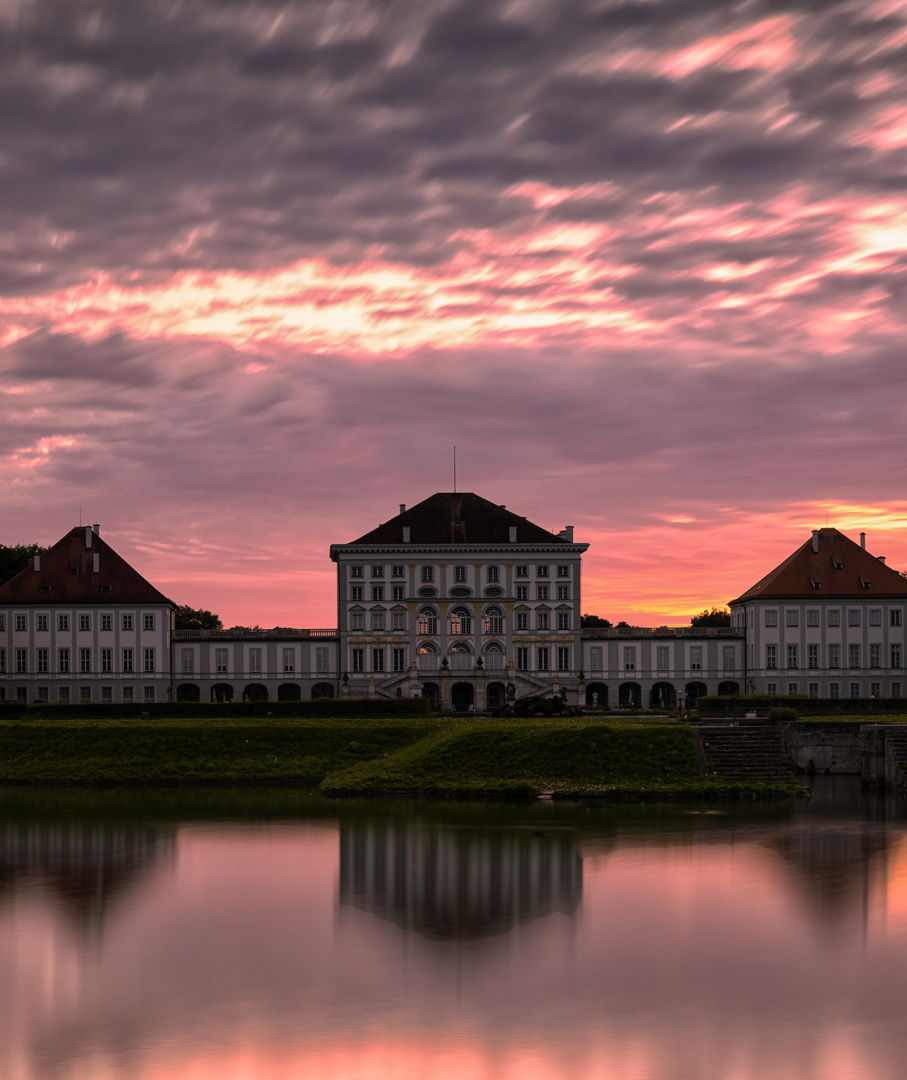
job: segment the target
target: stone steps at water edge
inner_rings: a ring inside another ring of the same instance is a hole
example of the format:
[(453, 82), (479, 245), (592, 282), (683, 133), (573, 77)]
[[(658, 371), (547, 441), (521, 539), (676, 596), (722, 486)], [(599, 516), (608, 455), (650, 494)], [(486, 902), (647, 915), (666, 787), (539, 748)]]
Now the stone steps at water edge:
[(773, 783), (784, 782), (794, 776), (794, 766), (787, 754), (781, 736), (781, 732), (776, 728), (762, 728), (755, 730), (750, 728), (699, 726), (698, 731), (703, 744), (710, 775), (726, 780)]

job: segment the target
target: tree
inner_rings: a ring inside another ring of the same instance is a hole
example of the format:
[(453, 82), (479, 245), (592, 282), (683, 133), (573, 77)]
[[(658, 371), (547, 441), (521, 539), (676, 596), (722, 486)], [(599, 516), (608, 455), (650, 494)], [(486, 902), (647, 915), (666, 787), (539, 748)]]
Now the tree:
[(218, 630), (223, 628), (223, 623), (219, 616), (205, 609), (194, 609), (186, 605), (176, 607), (176, 616), (175, 629), (180, 630)]
[(710, 609), (705, 609), (700, 613), (691, 617), (690, 625), (698, 627), (729, 627), (731, 623), (730, 611), (726, 608), (713, 607)]
[(611, 628), (612, 624), (609, 620), (593, 614), (582, 614), (581, 619), (581, 628)]
[(0, 545), (0, 584), (4, 584), (25, 568), (31, 565), (35, 556), (44, 554), (48, 549), (35, 544), (27, 545), (19, 545), (8, 546)]

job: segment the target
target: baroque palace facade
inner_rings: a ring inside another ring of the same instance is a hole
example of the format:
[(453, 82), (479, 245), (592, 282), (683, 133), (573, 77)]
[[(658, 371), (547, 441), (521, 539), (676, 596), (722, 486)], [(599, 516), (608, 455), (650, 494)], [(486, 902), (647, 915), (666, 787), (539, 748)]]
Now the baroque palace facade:
[(175, 630), (173, 604), (102, 540), (98, 527), (77, 527), (0, 589), (0, 701), (125, 703), (176, 700), (301, 700), (329, 696), (373, 697), (428, 696), (438, 709), (487, 710), (528, 695), (559, 693), (572, 703), (594, 706), (670, 707), (709, 694), (770, 693), (828, 697), (901, 696), (907, 580), (876, 557), (832, 527), (819, 530), (775, 570), (730, 603), (732, 626), (581, 629), (581, 559), (588, 545), (574, 540), (572, 526), (554, 533), (472, 493), (437, 493), (350, 543), (332, 545), (330, 554), (337, 567), (338, 627), (329, 629)]

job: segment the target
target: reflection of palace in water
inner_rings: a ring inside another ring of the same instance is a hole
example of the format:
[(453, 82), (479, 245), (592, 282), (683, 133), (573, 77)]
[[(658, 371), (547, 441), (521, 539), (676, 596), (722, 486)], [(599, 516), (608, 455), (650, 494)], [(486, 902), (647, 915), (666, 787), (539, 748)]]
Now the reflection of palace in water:
[(0, 901), (21, 887), (42, 887), (58, 901), (72, 919), (86, 929), (99, 929), (109, 904), (159, 864), (172, 862), (175, 846), (175, 827), (86, 821), (40, 824), (8, 821), (0, 823)]
[(573, 914), (582, 895), (582, 863), (572, 831), (482, 830), (375, 820), (340, 824), (340, 902), (393, 922), (404, 929), (438, 939), (473, 939), (503, 933), (519, 924), (555, 913)]

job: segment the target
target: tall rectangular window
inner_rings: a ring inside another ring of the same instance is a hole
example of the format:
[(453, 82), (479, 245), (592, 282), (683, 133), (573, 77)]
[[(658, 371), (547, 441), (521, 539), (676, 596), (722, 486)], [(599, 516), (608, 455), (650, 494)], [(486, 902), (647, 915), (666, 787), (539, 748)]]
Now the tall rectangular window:
[(155, 628), (155, 613), (145, 613), (143, 616), (143, 629), (147, 631), (153, 631)]
[(764, 611), (764, 623), (765, 627), (776, 627), (778, 624), (778, 611), (769, 609)]
[(290, 673), (295, 671), (295, 649), (291, 647), (282, 649), (283, 665), (283, 672)]
[(570, 568), (569, 564), (562, 564), (557, 566), (557, 573), (558, 577), (570, 577)]
[(316, 673), (327, 673), (329, 670), (329, 651), (328, 647), (317, 647), (315, 651), (316, 655)]
[(454, 579), (455, 583), (465, 583), (467, 579), (467, 566), (454, 566)]
[(529, 651), (528, 647), (517, 647), (517, 670), (528, 670), (529, 666)]
[(143, 670), (147, 673), (155, 672), (155, 650), (153, 647), (149, 648), (145, 647), (143, 651)]
[(890, 647), (890, 666), (893, 668), (901, 668), (901, 644), (892, 644)]
[(354, 565), (350, 567), (350, 576), (359, 578), (363, 577), (363, 567), (360, 565)]
[(516, 612), (516, 622), (515, 627), (517, 631), (523, 631), (528, 630), (528, 612)]
[(364, 671), (364, 648), (353, 648), (351, 651), (351, 665), (353, 673), (360, 673)]
[(795, 669), (799, 667), (798, 658), (798, 646), (795, 644), (791, 644), (787, 646), (787, 665), (788, 669)]
[(547, 631), (549, 628), (549, 613), (546, 611), (538, 611), (536, 614), (536, 619), (537, 629)]
[[(49, 626), (48, 618), (48, 614), (38, 614), (36, 617), (36, 631), (47, 631)], [(0, 616), (0, 630), (5, 628), (2, 624), (2, 616)]]
[(70, 627), (68, 614), (60, 614), (58, 617), (58, 631), (69, 631)]
[(384, 577), (384, 565), (372, 565), (371, 570), (371, 577)]
[(134, 688), (131, 686), (124, 686), (122, 690), (122, 699), (123, 703), (132, 703), (134, 699)]
[(881, 697), (881, 682), (872, 682), (870, 685), (870, 696), (876, 698)]
[(839, 609), (829, 609), (827, 613), (827, 625), (830, 627), (836, 627), (840, 626), (840, 619), (841, 613)]
[(819, 616), (819, 609), (807, 609), (807, 626), (812, 627), (817, 627), (820, 625)]
[(60, 686), (58, 689), (58, 701), (62, 703), (68, 703), (70, 700), (70, 688), (67, 686)]
[(861, 695), (861, 684), (857, 682), (850, 682), (850, 698), (859, 698)]
[(92, 669), (91, 666), (91, 648), (80, 648), (79, 652), (80, 656), (80, 673), (90, 673)]
[(434, 579), (434, 566), (421, 566), (421, 579), (423, 583), (431, 583)]
[(829, 644), (828, 649), (828, 667), (835, 669), (840, 668), (840, 644)]
[(722, 669), (725, 671), (733, 671), (735, 668), (735, 647), (726, 645), (722, 647)]
[(813, 699), (817, 699), (819, 695), (819, 684), (815, 682), (808, 683), (808, 694), (809, 698)]
[(15, 631), (23, 631), (27, 630), (27, 616), (24, 614), (15, 614)]
[(122, 614), (122, 630), (127, 631), (131, 631), (134, 629), (133, 614)]
[(881, 663), (880, 658), (881, 652), (881, 648), (880, 644), (870, 644), (869, 651), (870, 649), (870, 668), (881, 668)]
[(6, 673), (6, 652), (5, 648), (0, 648), (0, 673)]
[(702, 671), (702, 646), (690, 646), (690, 671)]
[(517, 577), (528, 577), (529, 570), (527, 565), (517, 565), (516, 568), (516, 573), (515, 571)]
[(537, 585), (537, 600), (547, 601), (549, 598), (549, 586), (546, 584), (542, 585)]
[(777, 694), (777, 682), (768, 682), (766, 685), (767, 693), (772, 696)]
[(144, 702), (149, 703), (153, 703), (155, 700), (155, 690), (154, 686), (144, 686)]
[(101, 669), (102, 673), (108, 673), (112, 672), (112, 648), (101, 648)]
[(37, 701), (41, 703), (49, 701), (49, 688), (45, 686), (37, 687)]
[(786, 609), (786, 627), (799, 627), (799, 611), (796, 609)]
[(419, 614), (418, 623), (418, 633), (421, 635), (436, 635), (438, 632), (438, 621), (437, 616), (433, 610), (427, 609)]
[(90, 631), (91, 627), (91, 619), (90, 614), (83, 614), (85, 613), (79, 615), (79, 631)]
[(766, 660), (765, 667), (768, 669), (777, 669), (777, 646), (773, 644), (765, 646)]
[(901, 626), (901, 610), (897, 609), (892, 609), (890, 612), (890, 626)]
[(364, 613), (360, 612), (355, 612), (350, 614), (350, 627), (351, 631), (364, 631)]
[(26, 673), (28, 669), (28, 650), (24, 648), (16, 648), (16, 673)]
[(860, 609), (848, 609), (848, 627), (859, 627), (861, 624), (861, 614)]
[(385, 653), (383, 648), (372, 648), (372, 670), (375, 672), (383, 672), (385, 669)]
[(808, 654), (808, 667), (811, 669), (817, 669), (819, 666), (819, 648), (818, 644), (810, 644), (807, 646)]
[(70, 670), (70, 648), (60, 648), (58, 651), (58, 671), (61, 673), (68, 673)]
[(250, 647), (248, 653), (249, 672), (252, 674), (260, 674), (262, 670), (262, 649), (259, 647)]
[(228, 649), (224, 648), (215, 648), (215, 672), (223, 674), (228, 672)]
[(570, 651), (569, 647), (558, 647), (557, 651), (558, 659), (558, 671), (570, 671)]
[(549, 567), (546, 565), (543, 566), (537, 566), (536, 571), (536, 575), (539, 577), (549, 577)]
[(372, 594), (372, 601), (383, 602), (384, 598), (384, 585), (373, 585), (371, 590)]
[(101, 622), (100, 629), (103, 631), (112, 631), (112, 614), (101, 614)]
[(396, 611), (392, 613), (392, 627), (393, 631), (405, 631), (406, 627), (406, 612), (402, 611)]
[(406, 660), (406, 648), (396, 647), (392, 649), (393, 669), (394, 672), (402, 672), (407, 669)]
[(799, 684), (795, 682), (788, 683), (787, 693), (790, 695), (795, 695), (799, 693)]
[(38, 648), (36, 651), (36, 668), (38, 673), (49, 673), (49, 648)]
[(558, 600), (569, 600), (570, 587), (567, 585), (557, 585), (557, 596)]
[(603, 649), (599, 646), (594, 646), (590, 648), (590, 671), (599, 672), (603, 670), (602, 662), (603, 658)]
[(392, 601), (400, 601), (404, 600), (404, 586), (400, 585), (392, 585)]
[(363, 586), (359, 585), (351, 586), (350, 595), (351, 601), (355, 602), (362, 601), (363, 597)]
[(891, 683), (891, 697), (895, 698), (899, 698), (902, 696), (901, 691), (902, 685), (900, 681), (895, 681)]
[(134, 652), (133, 648), (122, 648), (122, 671), (126, 673), (134, 672)]
[(557, 626), (558, 630), (569, 630), (570, 626), (570, 617), (568, 612), (559, 612), (557, 615)]
[(80, 702), (85, 703), (91, 703), (91, 686), (80, 686)]
[(663, 673), (669, 670), (669, 646), (656, 646), (656, 670)]
[(181, 650), (181, 673), (187, 675), (194, 674), (194, 649), (183, 647)]
[(632, 646), (625, 646), (623, 650), (624, 658), (624, 671), (635, 671), (636, 667), (636, 649)]
[(537, 671), (545, 671), (549, 670), (549, 648), (546, 646), (542, 646), (537, 648)]
[(523, 601), (528, 600), (528, 585), (516, 585), (516, 599), (519, 601)]
[(111, 704), (113, 700), (112, 686), (101, 686), (101, 702), (105, 704)]
[(860, 648), (859, 644), (851, 644), (849, 647), (849, 668), (860, 668)]
[(881, 609), (869, 609), (869, 626), (881, 626)]
[(837, 682), (831, 682), (829, 685), (829, 697), (832, 699), (838, 699), (840, 696), (840, 684)]
[(401, 564), (397, 565), (392, 565), (392, 577), (404, 577), (405, 575), (404, 565)]
[(495, 565), (487, 567), (487, 578), (488, 582), (497, 583), (499, 580), (499, 567)]
[(385, 612), (382, 610), (371, 612), (371, 630), (376, 631), (383, 632), (385, 628)]

